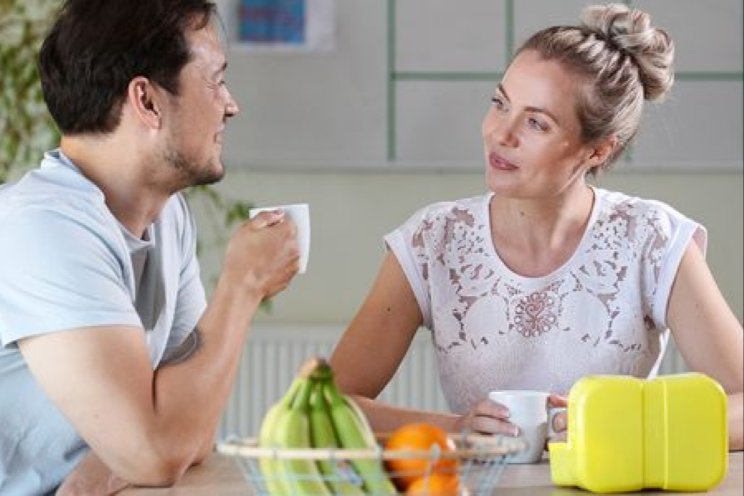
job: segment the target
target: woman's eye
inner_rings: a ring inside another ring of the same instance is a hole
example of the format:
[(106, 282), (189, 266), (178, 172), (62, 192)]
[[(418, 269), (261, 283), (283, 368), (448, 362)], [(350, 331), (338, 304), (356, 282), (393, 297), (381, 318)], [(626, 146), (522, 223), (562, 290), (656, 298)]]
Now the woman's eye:
[(506, 105), (503, 99), (497, 96), (491, 97), (491, 101), (494, 107), (498, 109), (503, 109), (507, 106)]
[(539, 131), (543, 131), (543, 132), (548, 130), (548, 128), (547, 124), (533, 117), (529, 117), (527, 121), (528, 126), (534, 129)]

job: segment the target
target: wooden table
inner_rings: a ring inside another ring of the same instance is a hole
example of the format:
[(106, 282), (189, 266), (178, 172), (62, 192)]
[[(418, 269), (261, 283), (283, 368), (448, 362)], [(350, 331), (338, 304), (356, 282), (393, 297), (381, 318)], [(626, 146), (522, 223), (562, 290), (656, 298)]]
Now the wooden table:
[[(253, 494), (234, 459), (214, 453), (204, 464), (192, 468), (173, 488), (153, 489), (138, 488), (127, 489), (118, 494), (132, 496), (161, 496), (172, 495), (217, 496), (248, 495)], [(577, 489), (552, 486), (548, 461), (542, 463), (531, 465), (510, 465), (505, 468), (495, 492), (496, 495), (549, 496), (587, 495), (591, 493)], [(742, 452), (729, 454), (729, 470), (726, 478), (719, 486), (706, 494), (712, 496), (742, 496), (744, 487), (744, 458)], [(652, 492), (644, 491), (643, 495), (663, 494), (667, 496), (678, 494), (698, 494), (696, 493), (684, 493)]]

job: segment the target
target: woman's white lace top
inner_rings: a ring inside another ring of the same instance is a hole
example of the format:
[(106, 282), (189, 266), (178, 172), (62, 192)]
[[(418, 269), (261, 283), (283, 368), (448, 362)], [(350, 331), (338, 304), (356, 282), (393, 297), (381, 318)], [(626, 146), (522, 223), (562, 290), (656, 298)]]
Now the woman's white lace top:
[(490, 194), (452, 202), (437, 203), (422, 209), (384, 239), (399, 261), (418, 301), (426, 327), (431, 330), (443, 392), (453, 412), (464, 412), (494, 389), (534, 389), (567, 395), (572, 384), (586, 374), (625, 374), (644, 378), (655, 374), (667, 341), (666, 310), (670, 292), (681, 258), (692, 238), (705, 253), (707, 235), (704, 228), (663, 203), (595, 188), (595, 201), (585, 233), (570, 260), (545, 277), (523, 277), (511, 271), (498, 257), (490, 233)]

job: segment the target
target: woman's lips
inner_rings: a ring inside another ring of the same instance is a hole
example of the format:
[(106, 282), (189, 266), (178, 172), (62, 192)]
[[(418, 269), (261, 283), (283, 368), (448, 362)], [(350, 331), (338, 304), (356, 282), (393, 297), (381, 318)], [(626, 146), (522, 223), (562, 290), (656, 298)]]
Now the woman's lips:
[(507, 171), (516, 170), (518, 167), (513, 164), (497, 154), (491, 151), (488, 156), (489, 165), (493, 168), (499, 170)]

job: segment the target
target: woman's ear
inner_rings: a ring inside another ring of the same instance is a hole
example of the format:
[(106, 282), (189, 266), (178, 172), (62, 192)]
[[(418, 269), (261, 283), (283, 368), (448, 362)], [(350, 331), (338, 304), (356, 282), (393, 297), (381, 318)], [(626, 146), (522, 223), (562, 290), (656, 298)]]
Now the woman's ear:
[(161, 128), (162, 116), (160, 102), (161, 94), (148, 78), (139, 76), (132, 79), (129, 84), (127, 98), (135, 116), (139, 119), (141, 123), (150, 128), (157, 129)]
[(587, 163), (593, 168), (604, 165), (609, 160), (619, 143), (617, 137), (613, 135), (591, 146), (590, 149)]

